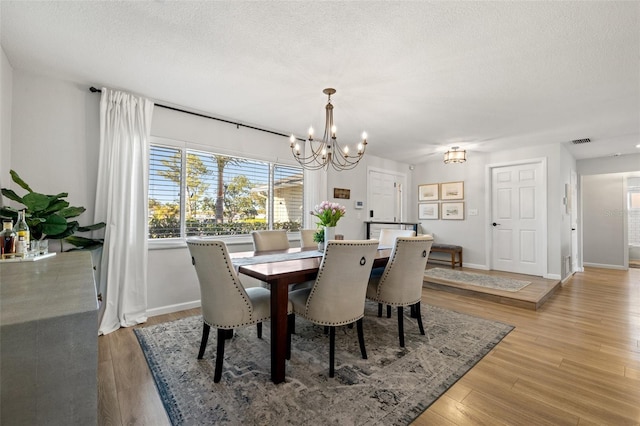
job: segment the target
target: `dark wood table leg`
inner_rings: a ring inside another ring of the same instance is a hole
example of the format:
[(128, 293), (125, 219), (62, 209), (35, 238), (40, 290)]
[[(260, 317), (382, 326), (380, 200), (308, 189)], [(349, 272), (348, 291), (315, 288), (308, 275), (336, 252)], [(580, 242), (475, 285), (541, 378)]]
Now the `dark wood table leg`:
[(284, 382), (285, 377), (287, 338), (287, 317), (288, 295), (288, 285), (275, 283), (271, 283), (271, 373), (272, 381), (276, 384)]

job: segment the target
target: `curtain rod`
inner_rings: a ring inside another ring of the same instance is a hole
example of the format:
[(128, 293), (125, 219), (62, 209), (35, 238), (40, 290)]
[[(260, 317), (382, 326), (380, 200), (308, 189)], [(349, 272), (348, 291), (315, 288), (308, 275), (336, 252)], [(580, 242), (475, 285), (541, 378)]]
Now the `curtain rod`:
[[(200, 117), (214, 120), (234, 125), (238, 128), (243, 127), (250, 129), (264, 132), (288, 138), (289, 136), (281, 133), (265, 129), (236, 122), (220, 118), (207, 115), (186, 110), (178, 108), (156, 103), (153, 104), (159, 107)], [(95, 93), (101, 93), (102, 91), (92, 86), (89, 88), (90, 92)]]

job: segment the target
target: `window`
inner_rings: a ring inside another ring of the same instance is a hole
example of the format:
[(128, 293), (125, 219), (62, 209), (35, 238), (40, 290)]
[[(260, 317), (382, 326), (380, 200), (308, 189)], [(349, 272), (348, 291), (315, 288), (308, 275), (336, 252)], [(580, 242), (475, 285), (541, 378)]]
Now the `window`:
[(150, 145), (149, 207), (149, 239), (172, 238), (199, 235), (238, 235), (247, 234), (252, 230), (275, 229), (300, 230), (303, 217), (303, 171), (299, 168), (244, 158), (221, 155), (209, 152), (156, 145)]

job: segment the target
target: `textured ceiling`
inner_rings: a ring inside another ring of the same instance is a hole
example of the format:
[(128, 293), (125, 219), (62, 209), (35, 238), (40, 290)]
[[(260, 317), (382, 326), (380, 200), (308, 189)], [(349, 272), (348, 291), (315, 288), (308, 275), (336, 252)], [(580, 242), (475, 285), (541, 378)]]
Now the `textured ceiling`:
[[(376, 155), (410, 163), (442, 157), (440, 153), (455, 144), (473, 153), (563, 142), (577, 159), (640, 152), (635, 146), (640, 143), (640, 2), (629, 2), (211, 2), (16, 2), (1, 0), (1, 44), (13, 67), (83, 84), (124, 89), (155, 100), (282, 132), (303, 136), (310, 124), (320, 131), (324, 124), (325, 87), (335, 87), (338, 93), (333, 97), (339, 140), (355, 142), (363, 129), (369, 134), (369, 150)], [(592, 143), (573, 146), (569, 140), (591, 137)]]

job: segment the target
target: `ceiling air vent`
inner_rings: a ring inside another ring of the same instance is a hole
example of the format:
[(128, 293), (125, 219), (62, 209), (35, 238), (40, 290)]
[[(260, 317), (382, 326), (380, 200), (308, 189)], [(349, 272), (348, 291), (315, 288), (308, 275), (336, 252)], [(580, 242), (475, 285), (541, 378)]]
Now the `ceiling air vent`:
[(588, 138), (583, 138), (585, 139), (581, 139), (571, 140), (572, 144), (582, 144), (591, 142), (592, 141)]

